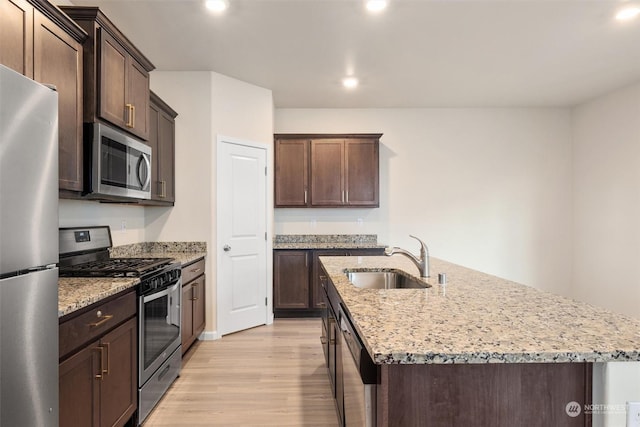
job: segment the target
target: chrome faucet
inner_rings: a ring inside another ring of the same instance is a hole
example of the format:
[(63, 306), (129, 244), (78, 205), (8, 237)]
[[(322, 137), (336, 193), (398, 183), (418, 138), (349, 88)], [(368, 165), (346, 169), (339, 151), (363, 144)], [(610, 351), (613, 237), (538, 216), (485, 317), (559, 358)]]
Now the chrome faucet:
[(417, 237), (410, 235), (410, 237), (416, 239), (421, 245), (420, 254), (420, 258), (405, 250), (397, 247), (387, 247), (384, 252), (386, 256), (391, 256), (395, 254), (401, 254), (406, 256), (418, 267), (420, 274), (422, 278), (430, 278), (429, 267), (429, 260), (428, 249), (425, 243)]

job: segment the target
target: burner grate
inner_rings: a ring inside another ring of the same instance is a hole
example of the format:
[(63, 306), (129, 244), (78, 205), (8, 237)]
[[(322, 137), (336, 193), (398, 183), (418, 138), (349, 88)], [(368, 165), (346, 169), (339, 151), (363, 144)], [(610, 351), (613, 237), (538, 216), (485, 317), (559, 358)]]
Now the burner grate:
[(93, 261), (76, 265), (63, 267), (60, 271), (60, 276), (93, 277), (137, 277), (169, 264), (173, 260), (170, 258), (112, 258), (110, 259)]

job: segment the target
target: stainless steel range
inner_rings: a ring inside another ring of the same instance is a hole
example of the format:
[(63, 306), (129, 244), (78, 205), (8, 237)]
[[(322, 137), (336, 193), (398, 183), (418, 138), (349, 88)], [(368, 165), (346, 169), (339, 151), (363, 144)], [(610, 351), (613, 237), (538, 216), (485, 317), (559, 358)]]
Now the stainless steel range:
[(109, 226), (97, 226), (99, 227), (61, 228), (59, 233), (60, 241), (60, 276), (93, 277), (140, 277), (138, 293), (138, 422), (141, 424), (179, 374), (181, 367), (181, 337), (180, 333), (181, 311), (181, 264), (170, 258), (110, 258), (109, 249), (113, 246)]

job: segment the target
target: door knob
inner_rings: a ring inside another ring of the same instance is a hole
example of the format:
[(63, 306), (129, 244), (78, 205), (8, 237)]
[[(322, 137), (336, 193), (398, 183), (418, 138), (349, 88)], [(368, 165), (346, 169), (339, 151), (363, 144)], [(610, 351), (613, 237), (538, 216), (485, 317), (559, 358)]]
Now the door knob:
[(229, 245), (225, 245), (223, 248), (224, 251), (227, 252), (231, 250), (231, 247)]

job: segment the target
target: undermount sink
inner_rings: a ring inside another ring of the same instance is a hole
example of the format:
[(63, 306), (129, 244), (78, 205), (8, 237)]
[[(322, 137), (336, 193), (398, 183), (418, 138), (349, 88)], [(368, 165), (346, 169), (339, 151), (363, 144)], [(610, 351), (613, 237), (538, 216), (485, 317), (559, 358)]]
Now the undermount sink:
[(347, 271), (346, 274), (349, 281), (355, 286), (359, 288), (372, 289), (424, 289), (431, 286), (426, 283), (398, 272), (390, 271), (367, 272), (361, 271)]

